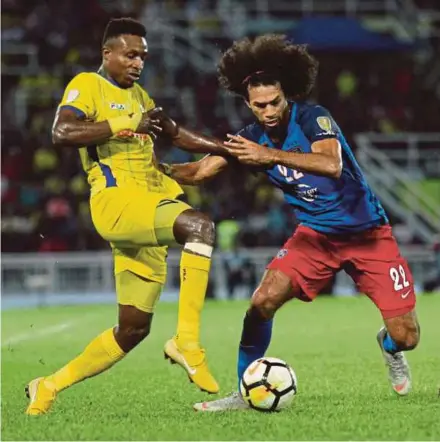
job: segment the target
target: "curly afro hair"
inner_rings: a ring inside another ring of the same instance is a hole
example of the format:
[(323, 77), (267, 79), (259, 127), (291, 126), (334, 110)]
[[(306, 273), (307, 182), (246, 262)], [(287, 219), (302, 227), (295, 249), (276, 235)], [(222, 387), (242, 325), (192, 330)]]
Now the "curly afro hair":
[(272, 34), (260, 35), (253, 40), (246, 38), (235, 42), (223, 55), (218, 65), (218, 76), (220, 84), (229, 91), (247, 98), (248, 94), (247, 86), (270, 85), (279, 82), (283, 91), (287, 98), (295, 100), (304, 100), (309, 95), (313, 88), (317, 74), (318, 66), (317, 60), (308, 53), (306, 46), (294, 44), (286, 39), (284, 35)]

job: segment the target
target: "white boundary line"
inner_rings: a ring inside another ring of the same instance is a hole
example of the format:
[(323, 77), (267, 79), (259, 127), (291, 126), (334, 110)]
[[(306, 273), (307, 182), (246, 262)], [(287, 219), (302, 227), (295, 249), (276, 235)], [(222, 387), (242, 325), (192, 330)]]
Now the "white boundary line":
[(74, 323), (68, 322), (67, 323), (63, 323), (48, 327), (32, 332), (19, 334), (6, 339), (2, 343), (1, 348), (6, 347), (12, 344), (17, 344), (21, 342), (28, 341), (53, 333), (60, 332), (71, 327)]

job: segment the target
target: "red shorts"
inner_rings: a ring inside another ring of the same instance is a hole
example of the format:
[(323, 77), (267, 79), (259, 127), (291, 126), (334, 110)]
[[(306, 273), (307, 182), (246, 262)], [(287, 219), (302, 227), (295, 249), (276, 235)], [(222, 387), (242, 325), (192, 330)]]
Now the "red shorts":
[(290, 277), (294, 291), (294, 296), (304, 301), (312, 301), (331, 280), (337, 271), (343, 269), (350, 275), (360, 291), (365, 293), (376, 305), (385, 319), (405, 314), (412, 310), (416, 303), (413, 278), (407, 262), (401, 255), (390, 226), (386, 225), (358, 233), (345, 235), (332, 235), (320, 233), (304, 226), (299, 226), (292, 237), (285, 244), (267, 268), (281, 271)]

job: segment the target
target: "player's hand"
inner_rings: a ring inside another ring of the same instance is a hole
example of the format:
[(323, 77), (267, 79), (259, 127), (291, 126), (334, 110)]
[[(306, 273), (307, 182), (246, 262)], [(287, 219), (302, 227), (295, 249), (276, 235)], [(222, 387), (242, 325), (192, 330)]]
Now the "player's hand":
[(155, 108), (151, 110), (142, 114), (141, 120), (135, 132), (138, 133), (146, 134), (150, 135), (153, 139), (156, 139), (158, 135), (162, 132), (162, 128), (160, 124), (160, 119), (156, 116), (159, 111), (162, 111), (162, 108)]
[(173, 138), (177, 136), (178, 132), (178, 124), (164, 112), (162, 108), (158, 107), (150, 111), (149, 112), (150, 117), (156, 119), (154, 120), (159, 120), (159, 124), (161, 128), (161, 132), (156, 135), (164, 135)]
[(237, 158), (240, 163), (255, 166), (273, 166), (274, 162), (274, 158), (272, 149), (249, 140), (239, 135), (235, 135), (227, 134), (229, 140), (224, 142), (229, 154)]

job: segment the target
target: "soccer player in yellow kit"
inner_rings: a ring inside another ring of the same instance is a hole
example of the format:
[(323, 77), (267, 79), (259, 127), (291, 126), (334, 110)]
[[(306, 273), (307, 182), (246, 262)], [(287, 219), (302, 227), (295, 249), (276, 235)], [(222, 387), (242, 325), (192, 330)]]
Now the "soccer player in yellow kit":
[(155, 304), (159, 297), (166, 277), (166, 261), (167, 245), (183, 244), (180, 266), (181, 278), (177, 334), (164, 345), (165, 356), (183, 367), (191, 380), (201, 389), (210, 393), (219, 392), (218, 384), (208, 369), (204, 351), (199, 342), (200, 313), (204, 303), (215, 233), (212, 220), (176, 198), (182, 193), (180, 185), (156, 168), (152, 138), (162, 130), (155, 118), (154, 101), (135, 81), (139, 79), (147, 53), (146, 30), (142, 24), (131, 19), (123, 18), (110, 21), (103, 36), (102, 65), (98, 73), (82, 73), (73, 78), (66, 89), (56, 115), (52, 133), (54, 144), (66, 148), (77, 148), (91, 188), (90, 206), (93, 222), (99, 234), (111, 244), (114, 256), (116, 289), (119, 308), (118, 325), (105, 331), (93, 340), (81, 354), (55, 373), (32, 380), (25, 389), (31, 402), (26, 411), (30, 415), (44, 414), (49, 410), (58, 393), (76, 383), (105, 371), (123, 358), (149, 334)]

